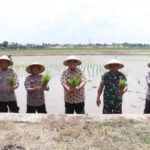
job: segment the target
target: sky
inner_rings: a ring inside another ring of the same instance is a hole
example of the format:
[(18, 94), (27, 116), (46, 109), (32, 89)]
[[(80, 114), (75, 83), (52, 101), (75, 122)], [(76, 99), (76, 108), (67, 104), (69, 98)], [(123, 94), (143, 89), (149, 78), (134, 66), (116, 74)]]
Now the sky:
[(121, 43), (125, 42), (136, 43), (150, 43), (150, 0), (0, 0), (0, 42), (7, 41), (12, 42), (16, 42), (24, 44), (29, 43), (41, 44), (42, 43), (58, 43), (63, 44), (68, 43), (77, 44), (81, 43), (85, 44), (89, 43)]

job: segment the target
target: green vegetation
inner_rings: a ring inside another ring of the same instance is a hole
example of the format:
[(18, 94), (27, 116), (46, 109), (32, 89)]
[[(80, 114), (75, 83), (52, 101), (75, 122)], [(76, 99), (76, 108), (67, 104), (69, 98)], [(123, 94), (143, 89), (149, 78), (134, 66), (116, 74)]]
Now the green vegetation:
[(10, 86), (12, 86), (16, 85), (16, 80), (13, 76), (9, 76), (11, 77), (8, 77), (8, 81)]
[(51, 79), (51, 77), (47, 74), (43, 75), (43, 76), (41, 80), (41, 84), (42, 86), (46, 86)]
[(126, 80), (122, 79), (120, 79), (119, 82), (119, 89), (122, 90), (125, 88), (126, 84)]
[(32, 49), (32, 50), (39, 49), (70, 49), (79, 49), (77, 50), (86, 49), (117, 49), (146, 49), (150, 49), (150, 44), (140, 43), (126, 43), (128, 42), (120, 43), (110, 43), (112, 44), (104, 43), (95, 43), (81, 44), (83, 43), (78, 44), (74, 44), (68, 43), (69, 44), (50, 43), (36, 44), (32, 43), (28, 44), (20, 44), (15, 42), (3, 41), (4, 42), (0, 43), (0, 49), (5, 50), (16, 50), (23, 49), (21, 50)]
[(39, 49), (13, 49), (11, 50), (7, 49), (3, 50), (1, 48), (0, 51), (2, 53), (11, 53), (18, 52), (16, 53), (20, 52), (24, 52), (22, 53), (27, 52), (61, 52), (65, 51), (63, 52), (68, 51), (82, 51), (80, 52), (85, 51), (97, 51), (95, 52), (100, 51), (110, 51), (115, 52), (124, 51), (122, 52), (127, 51), (149, 51), (150, 49), (150, 48), (98, 48), (94, 47), (96, 48), (55, 48)]
[(72, 87), (76, 87), (80, 84), (81, 80), (80, 77), (73, 77), (75, 78), (68, 79), (68, 84)]

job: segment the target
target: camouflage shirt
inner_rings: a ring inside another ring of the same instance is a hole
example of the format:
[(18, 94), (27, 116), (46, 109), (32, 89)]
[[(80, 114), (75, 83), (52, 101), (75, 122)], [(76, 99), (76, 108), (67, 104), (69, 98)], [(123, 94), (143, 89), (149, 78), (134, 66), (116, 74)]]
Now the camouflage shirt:
[(11, 92), (10, 89), (9, 81), (9, 77), (14, 77), (15, 81), (16, 79), (16, 84), (20, 84), (19, 83), (17, 75), (14, 71), (15, 70), (9, 69), (5, 71), (4, 72), (1, 68), (0, 70), (0, 100), (1, 102), (16, 101), (16, 96), (15, 92)]
[(101, 83), (105, 84), (104, 85), (104, 103), (112, 106), (117, 107), (121, 102), (122, 104), (122, 97), (117, 96), (117, 93), (119, 89), (119, 80), (122, 79), (126, 80), (126, 78), (124, 74), (118, 71), (116, 74), (112, 74), (110, 70), (109, 72), (105, 73), (102, 77)]

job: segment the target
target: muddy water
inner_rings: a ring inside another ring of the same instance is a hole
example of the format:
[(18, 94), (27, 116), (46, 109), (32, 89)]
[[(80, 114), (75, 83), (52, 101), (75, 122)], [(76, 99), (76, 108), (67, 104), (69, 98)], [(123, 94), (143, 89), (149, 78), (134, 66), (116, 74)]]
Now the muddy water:
[[(64, 113), (64, 102), (63, 89), (60, 82), (61, 73), (65, 68), (62, 63), (66, 56), (19, 56), (13, 57), (14, 63), (14, 68), (19, 75), (20, 85), (19, 89), (15, 92), (17, 93), (18, 104), (22, 113), (26, 112), (26, 92), (24, 86), (24, 81), (27, 74), (25, 71), (25, 67), (32, 62), (41, 62), (47, 67), (45, 72), (49, 73), (53, 77), (49, 84), (50, 88), (50, 92), (45, 92), (46, 98), (46, 105), (48, 113), (53, 114), (60, 114)], [(149, 57), (145, 55), (140, 56), (121, 56), (115, 56), (124, 63), (126, 67), (121, 71), (126, 74), (128, 81), (129, 88), (128, 92), (124, 95), (123, 102), (123, 113), (127, 114), (128, 113), (143, 113), (145, 102), (145, 95), (147, 87), (145, 80), (145, 76), (148, 71), (147, 63), (149, 62)], [(80, 68), (85, 72), (87, 79), (87, 83), (85, 87), (86, 93), (86, 100), (85, 105), (86, 113), (91, 114), (102, 113), (102, 109), (103, 103), (99, 109), (96, 105), (96, 99), (97, 89), (99, 85), (101, 79), (101, 75), (106, 71), (103, 66), (107, 61), (115, 57), (111, 55), (104, 56), (103, 54), (99, 56), (77, 56), (82, 58), (83, 64)]]

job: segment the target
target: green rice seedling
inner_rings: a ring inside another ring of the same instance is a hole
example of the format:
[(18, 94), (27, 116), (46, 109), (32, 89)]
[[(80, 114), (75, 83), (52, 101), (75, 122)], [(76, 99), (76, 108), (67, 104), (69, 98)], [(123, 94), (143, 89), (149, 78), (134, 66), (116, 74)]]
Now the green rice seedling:
[(9, 76), (11, 77), (8, 77), (8, 81), (10, 86), (12, 86), (16, 85), (16, 80), (13, 76)]
[(68, 79), (68, 83), (71, 87), (75, 88), (76, 87), (80, 84), (81, 81), (80, 77), (73, 77), (75, 78)]
[(96, 77), (100, 76), (99, 75), (98, 63), (97, 65), (96, 63)]
[(125, 88), (126, 84), (126, 80), (122, 79), (120, 79), (119, 82), (119, 89), (122, 90)]
[(98, 88), (97, 86), (92, 86), (93, 89)]
[(138, 84), (142, 83), (140, 82), (142, 81), (138, 80)]
[(93, 64), (92, 71), (92, 77), (95, 77), (95, 64)]
[(91, 76), (91, 72), (90, 74), (91, 69), (90, 66), (92, 65), (88, 64), (87, 67), (87, 71), (90, 78)]
[(43, 77), (41, 79), (41, 84), (42, 86), (46, 86), (51, 79), (51, 78), (52, 77), (47, 74), (43, 75)]

